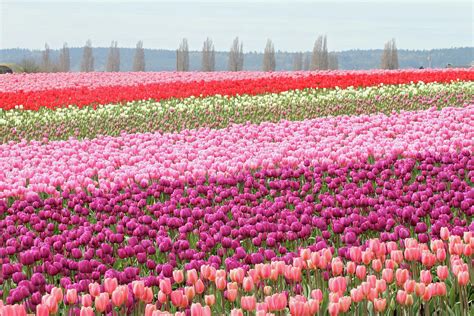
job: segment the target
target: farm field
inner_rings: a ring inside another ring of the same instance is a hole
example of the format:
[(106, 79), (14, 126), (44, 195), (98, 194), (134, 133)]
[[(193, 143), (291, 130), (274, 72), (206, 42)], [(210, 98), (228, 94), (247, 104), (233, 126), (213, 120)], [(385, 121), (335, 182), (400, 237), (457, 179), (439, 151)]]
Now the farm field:
[(474, 309), (474, 69), (414, 70), (261, 72), (59, 73), (2, 75), (0, 81), (0, 316), (25, 315), (272, 315), (471, 315)]

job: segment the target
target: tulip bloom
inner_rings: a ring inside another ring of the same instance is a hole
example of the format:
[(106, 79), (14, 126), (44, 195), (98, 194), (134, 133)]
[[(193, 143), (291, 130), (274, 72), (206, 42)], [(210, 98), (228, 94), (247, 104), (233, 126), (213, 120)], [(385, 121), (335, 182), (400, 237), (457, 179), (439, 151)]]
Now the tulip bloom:
[(92, 305), (92, 298), (90, 294), (85, 294), (81, 296), (81, 305), (87, 307), (91, 307)]
[(112, 294), (117, 287), (118, 286), (118, 282), (116, 278), (108, 278), (104, 279), (104, 288), (106, 292), (110, 295)]
[(205, 295), (204, 300), (207, 306), (212, 306), (214, 305), (216, 300), (214, 295), (210, 294), (212, 295)]
[(252, 278), (250, 277), (246, 277), (244, 278), (243, 279), (243, 287), (244, 291), (249, 292), (251, 292), (252, 291), (254, 287), (254, 283)]
[(112, 293), (112, 301), (113, 305), (118, 307), (125, 303), (126, 298), (127, 300), (126, 293), (126, 292), (124, 288), (120, 286), (121, 287), (117, 287)]
[(469, 282), (469, 272), (467, 271), (460, 271), (457, 276), (457, 280), (460, 286), (464, 286), (468, 284)]
[(76, 289), (68, 289), (66, 293), (66, 297), (67, 303), (71, 305), (76, 303), (78, 298), (77, 292)]
[(256, 300), (254, 296), (242, 296), (241, 299), (241, 305), (243, 310), (248, 311), (254, 311), (256, 308)]
[(94, 316), (94, 311), (92, 307), (88, 307), (82, 306), (80, 312), (80, 316)]
[(97, 283), (89, 283), (89, 292), (91, 296), (95, 298), (95, 297), (99, 296), (100, 292), (100, 285)]
[(161, 279), (159, 285), (160, 291), (167, 295), (171, 294), (172, 289), (171, 288), (171, 283), (169, 279)]
[(387, 305), (386, 299), (375, 299), (374, 302), (374, 308), (376, 312), (382, 312), (386, 309), (386, 305)]
[(152, 316), (153, 314), (156, 310), (156, 305), (152, 304), (147, 304), (145, 308), (145, 312), (144, 316)]
[(100, 295), (95, 297), (95, 309), (99, 312), (103, 312), (106, 310), (107, 306), (109, 303), (109, 297), (108, 293), (101, 293)]
[(137, 299), (142, 300), (144, 296), (145, 292), (145, 286), (143, 281), (133, 281), (132, 284), (132, 292)]
[(49, 316), (49, 310), (48, 306), (47, 306), (43, 304), (38, 304), (36, 307), (36, 315), (39, 316)]
[(174, 270), (173, 273), (173, 278), (175, 281), (175, 282), (179, 284), (183, 282), (184, 280), (184, 274), (182, 270)]

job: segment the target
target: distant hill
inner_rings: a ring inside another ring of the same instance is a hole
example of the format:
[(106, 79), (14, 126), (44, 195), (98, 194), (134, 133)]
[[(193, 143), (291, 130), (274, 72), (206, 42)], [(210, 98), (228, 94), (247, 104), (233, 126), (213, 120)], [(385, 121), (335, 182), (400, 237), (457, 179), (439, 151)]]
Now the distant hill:
[[(405, 50), (399, 49), (399, 62), (400, 68), (416, 68), (429, 66), (428, 59), (431, 54), (431, 68), (445, 68), (447, 64), (466, 67), (474, 61), (474, 47), (453, 48), (428, 50)], [(375, 50), (353, 50), (337, 52), (338, 56), (340, 69), (368, 69), (379, 68), (382, 49)], [(174, 50), (145, 49), (146, 71), (171, 71), (176, 69), (176, 54)], [(33, 58), (39, 62), (41, 58), (41, 51), (37, 50), (17, 49), (0, 49), (0, 63), (17, 63), (26, 58)], [(255, 52), (245, 53), (244, 62), (244, 70), (261, 70), (263, 54)], [(276, 55), (276, 70), (292, 70), (294, 53), (278, 51)], [(120, 48), (121, 66), (121, 71), (131, 71), (135, 48)], [(96, 71), (104, 71), (108, 52), (108, 48), (93, 48)], [(80, 48), (70, 48), (71, 66), (72, 71), (79, 71), (82, 55), (82, 47)], [(228, 52), (216, 52), (216, 70), (227, 70)], [(190, 70), (200, 70), (201, 64), (201, 52), (192, 51), (190, 55)], [(57, 60), (60, 50), (51, 50), (52, 60)], [(304, 54), (311, 54), (309, 51)]]

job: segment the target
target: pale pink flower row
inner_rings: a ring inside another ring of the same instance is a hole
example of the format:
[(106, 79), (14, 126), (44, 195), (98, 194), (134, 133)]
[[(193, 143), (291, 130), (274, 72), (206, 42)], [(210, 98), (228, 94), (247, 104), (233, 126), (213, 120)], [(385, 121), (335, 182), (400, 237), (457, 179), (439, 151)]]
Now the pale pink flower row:
[(35, 91), (40, 91), (54, 89), (75, 88), (82, 87), (93, 88), (115, 86), (133, 86), (160, 83), (185, 82), (204, 81), (237, 80), (267, 78), (291, 78), (306, 77), (316, 72), (256, 72), (246, 71), (244, 72), (137, 72), (122, 72), (118, 73), (110, 72), (74, 73), (48, 73), (26, 74), (16, 74), (0, 77), (0, 92)]
[(116, 185), (125, 185), (134, 181), (138, 182), (163, 177), (180, 180), (203, 175), (220, 175), (258, 168), (272, 168), (276, 166), (299, 166), (307, 160), (313, 163), (334, 163), (343, 164), (371, 156), (375, 158), (393, 154), (411, 157), (421, 152), (433, 152), (440, 153), (474, 149), (474, 104), (463, 108), (446, 108), (439, 111), (434, 109), (415, 112), (404, 112), (388, 116), (384, 115), (340, 116), (293, 122), (234, 125), (222, 130), (199, 129), (169, 134), (152, 133), (123, 135), (119, 137), (100, 137), (96, 139), (80, 141), (75, 140), (52, 142), (13, 143), (0, 145), (0, 197), (20, 195), (30, 191), (54, 193), (57, 186), (71, 190), (98, 186), (107, 190)]
[[(123, 72), (62, 73), (15, 74), (0, 76), (0, 92), (17, 92), (21, 91), (25, 92), (51, 90), (73, 88), (78, 88), (82, 87), (92, 89), (100, 87), (123, 86), (133, 86), (163, 83), (212, 81), (231, 80), (259, 79), (266, 78), (303, 78), (319, 74), (332, 74), (339, 76), (381, 75), (398, 76), (413, 75), (414, 71), (420, 74), (420, 79), (426, 78), (429, 82), (438, 77), (443, 82), (443, 73), (450, 73), (454, 72), (461, 77), (465, 77), (472, 73), (472, 69), (430, 69), (421, 71), (419, 70), (408, 69), (402, 70), (336, 71), (291, 71), (267, 72), (253, 71), (231, 72)], [(377, 81), (384, 82), (380, 77)]]

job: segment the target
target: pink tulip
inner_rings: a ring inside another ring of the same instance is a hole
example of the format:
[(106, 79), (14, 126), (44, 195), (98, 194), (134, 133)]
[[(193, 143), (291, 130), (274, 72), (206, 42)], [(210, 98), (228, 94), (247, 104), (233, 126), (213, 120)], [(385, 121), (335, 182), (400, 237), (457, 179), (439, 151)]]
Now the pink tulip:
[(82, 306), (80, 312), (80, 316), (94, 316), (94, 311), (92, 307), (88, 307)]
[(174, 270), (173, 273), (173, 278), (175, 281), (175, 282), (179, 284), (183, 282), (184, 280), (184, 274), (182, 270)]
[(95, 297), (95, 307), (98, 312), (103, 312), (106, 310), (107, 306), (109, 303), (109, 297), (108, 293), (101, 293), (100, 295)]
[(104, 281), (104, 288), (106, 292), (110, 295), (112, 294), (117, 287), (118, 286), (118, 282), (116, 278), (105, 278)]
[(256, 300), (254, 296), (242, 296), (241, 299), (241, 305), (243, 310), (248, 311), (254, 311), (256, 308)]
[(49, 310), (48, 306), (47, 306), (43, 304), (38, 304), (36, 307), (36, 315), (39, 316), (49, 316)]
[(171, 294), (171, 283), (169, 279), (162, 279), (161, 281), (160, 279), (159, 287), (162, 292), (167, 295)]
[(147, 304), (145, 308), (145, 312), (144, 316), (152, 316), (153, 314), (157, 309), (156, 310), (156, 305), (151, 304)]
[(95, 297), (99, 296), (100, 292), (100, 285), (97, 283), (90, 283), (88, 287), (89, 287), (89, 292), (91, 296), (95, 298)]
[(190, 285), (195, 285), (198, 280), (198, 275), (196, 270), (194, 269), (186, 271), (186, 275), (187, 283)]
[(230, 316), (243, 316), (243, 311), (240, 309), (232, 309), (230, 313)]
[(85, 307), (91, 307), (92, 305), (92, 298), (90, 294), (85, 294), (81, 296), (81, 305)]
[(143, 281), (133, 281), (132, 284), (132, 291), (135, 297), (141, 300), (143, 299), (145, 292), (145, 286)]
[(67, 303), (71, 305), (76, 303), (78, 298), (77, 292), (76, 289), (70, 289), (66, 291), (66, 299)]
[(386, 305), (387, 305), (386, 299), (375, 299), (374, 302), (374, 308), (376, 312), (382, 312), (386, 309)]

